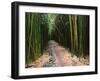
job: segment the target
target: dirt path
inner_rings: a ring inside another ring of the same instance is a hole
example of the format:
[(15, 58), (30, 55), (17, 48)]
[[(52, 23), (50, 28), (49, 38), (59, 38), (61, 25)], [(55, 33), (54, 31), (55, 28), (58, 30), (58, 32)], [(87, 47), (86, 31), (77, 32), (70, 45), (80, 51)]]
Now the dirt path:
[(69, 54), (67, 50), (66, 50), (62, 47), (61, 46), (57, 46), (55, 52), (56, 50), (56, 60), (57, 66), (67, 66), (71, 65), (71, 58), (70, 60), (71, 55)]
[(85, 58), (81, 57), (78, 57), (75, 55), (72, 56), (72, 55), (68, 50), (63, 47), (58, 45), (57, 43), (53, 42), (53, 44), (50, 43), (48, 50), (49, 51), (44, 52), (43, 55), (31, 64), (29, 65), (32, 67), (52, 67), (57, 66), (55, 67), (68, 66), (78, 66), (85, 65), (89, 65), (89, 57)]
[[(56, 62), (56, 67), (67, 66), (77, 66), (88, 65), (89, 63), (89, 62), (88, 58), (84, 59), (86, 58), (78, 58), (78, 57), (74, 55), (75, 56), (71, 56), (71, 54), (67, 51), (64, 52), (66, 53), (58, 52), (60, 53), (56, 54), (56, 56), (55, 60), (56, 58), (55, 64)], [(40, 68), (38, 67), (44, 67), (45, 64), (48, 64), (49, 62), (49, 58), (50, 58), (48, 53), (44, 53), (43, 55), (31, 64), (29, 66), (37, 68), (36, 67)], [(51, 67), (52, 66), (53, 68), (53, 62), (51, 66), (45, 66), (45, 67)]]

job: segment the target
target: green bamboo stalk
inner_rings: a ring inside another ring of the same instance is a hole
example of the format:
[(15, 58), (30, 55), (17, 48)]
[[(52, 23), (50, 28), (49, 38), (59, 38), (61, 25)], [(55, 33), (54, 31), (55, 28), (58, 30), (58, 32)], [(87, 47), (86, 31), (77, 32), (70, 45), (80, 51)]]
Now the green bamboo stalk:
[(73, 37), (72, 26), (72, 16), (70, 14), (69, 17), (70, 28), (71, 40), (71, 51), (73, 51)]
[(75, 14), (74, 19), (74, 30), (75, 42), (75, 47), (77, 53), (78, 51), (78, 40), (77, 27), (77, 16)]

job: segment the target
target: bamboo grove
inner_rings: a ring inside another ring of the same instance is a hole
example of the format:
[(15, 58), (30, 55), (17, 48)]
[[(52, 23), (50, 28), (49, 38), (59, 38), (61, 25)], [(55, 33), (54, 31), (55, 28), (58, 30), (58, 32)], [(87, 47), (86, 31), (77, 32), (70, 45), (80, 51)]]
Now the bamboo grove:
[(40, 57), (45, 49), (49, 40), (54, 40), (60, 44), (62, 46), (69, 50), (72, 54), (76, 54), (78, 56), (82, 56), (89, 55), (89, 16), (85, 15), (73, 15), (61, 14), (45, 13), (36, 13), (26, 12), (25, 17), (25, 48), (26, 60), (25, 58), (26, 64), (28, 64)]

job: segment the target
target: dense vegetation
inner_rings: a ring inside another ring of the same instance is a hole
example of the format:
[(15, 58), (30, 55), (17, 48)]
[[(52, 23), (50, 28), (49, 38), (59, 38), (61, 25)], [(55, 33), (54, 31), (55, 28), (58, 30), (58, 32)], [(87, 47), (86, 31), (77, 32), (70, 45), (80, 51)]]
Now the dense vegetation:
[(25, 17), (25, 46), (26, 60), (25, 60), (27, 65), (28, 64), (35, 60), (43, 54), (43, 52), (45, 49), (49, 40), (54, 40), (60, 44), (62, 46), (67, 49), (69, 49), (70, 52), (72, 52), (72, 54), (76, 54), (78, 56), (84, 56), (89, 54), (89, 16), (83, 15), (75, 15), (59, 14), (43, 13), (34, 13), (26, 12)]

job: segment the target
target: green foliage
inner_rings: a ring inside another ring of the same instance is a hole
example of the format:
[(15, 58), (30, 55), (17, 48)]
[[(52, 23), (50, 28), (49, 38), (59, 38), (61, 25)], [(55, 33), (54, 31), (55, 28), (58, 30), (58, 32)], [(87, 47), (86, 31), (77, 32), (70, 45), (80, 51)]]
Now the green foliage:
[(55, 24), (55, 22), (54, 24), (56, 17), (56, 15), (54, 14), (50, 14), (49, 12), (48, 17), (48, 32), (51, 38), (52, 31), (54, 31), (54, 30), (55, 26), (54, 28)]
[(27, 65), (35, 60), (41, 56), (46, 47), (49, 40), (54, 40), (60, 44), (62, 46), (69, 49), (71, 52), (79, 56), (84, 56), (85, 54), (89, 54), (89, 16), (79, 15), (71, 15), (63, 14), (41, 13), (33, 13), (27, 12), (25, 16), (26, 20), (25, 18), (25, 47), (26, 59), (26, 63)]
[(42, 51), (41, 48), (41, 28), (39, 22), (40, 24), (40, 18), (39, 20), (40, 17), (41, 16), (35, 13), (35, 14), (30, 13), (26, 13), (26, 19), (27, 17), (26, 22), (26, 27), (27, 25), (26, 30), (26, 42), (25, 40), (26, 44), (25, 42), (26, 46), (26, 57), (27, 55), (26, 60), (27, 58), (26, 62), (28, 63), (32, 62), (32, 61), (37, 59), (40, 55)]

